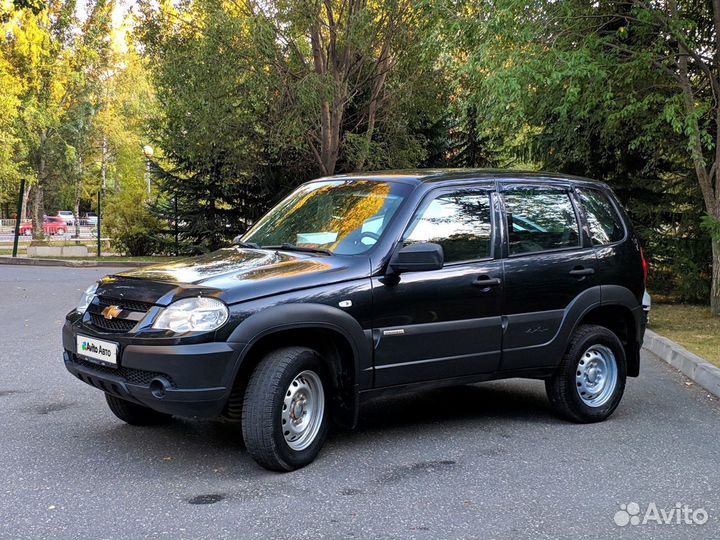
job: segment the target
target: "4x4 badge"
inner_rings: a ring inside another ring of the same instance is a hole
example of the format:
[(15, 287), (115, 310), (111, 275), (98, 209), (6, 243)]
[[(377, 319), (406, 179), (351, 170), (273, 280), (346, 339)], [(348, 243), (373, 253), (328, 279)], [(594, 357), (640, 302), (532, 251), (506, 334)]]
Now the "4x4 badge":
[(116, 305), (112, 305), (105, 308), (102, 312), (104, 318), (109, 320), (119, 316), (123, 310)]

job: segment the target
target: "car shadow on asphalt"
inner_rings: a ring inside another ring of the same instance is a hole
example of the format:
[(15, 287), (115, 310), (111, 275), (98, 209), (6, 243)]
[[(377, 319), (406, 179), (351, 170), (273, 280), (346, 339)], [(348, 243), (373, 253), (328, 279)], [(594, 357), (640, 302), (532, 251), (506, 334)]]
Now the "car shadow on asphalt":
[(363, 404), (357, 431), (362, 432), (417, 426), (427, 427), (438, 423), (474, 421), (482, 422), (498, 419), (504, 419), (512, 421), (557, 423), (557, 420), (543, 392), (539, 392), (535, 386), (528, 386), (542, 383), (524, 382), (523, 387), (519, 387), (516, 381), (510, 382), (504, 381), (473, 385), (451, 386), (394, 396), (376, 398)]
[[(541, 383), (522, 381), (509, 382), (504, 381), (476, 385), (447, 387), (377, 398), (367, 402), (362, 407), (358, 426), (355, 430), (331, 429), (329, 440), (335, 450), (353, 447), (357, 442), (382, 437), (387, 442), (395, 434), (400, 445), (408, 432), (422, 430), (425, 437), (432, 437), (434, 432), (444, 437), (448, 426), (459, 427), (466, 426), (480, 430), (493, 430), (501, 434), (512, 431), (502, 429), (502, 424), (518, 422), (524, 423), (557, 424), (565, 423), (555, 416), (544, 394)], [(166, 425), (145, 428), (128, 426), (121, 423), (104, 424), (102, 429), (84, 431), (86, 436), (106, 444), (112, 442), (113, 451), (122, 456), (133, 456), (141, 460), (151, 456), (159, 462), (169, 462), (202, 456), (210, 461), (225, 462), (229, 460), (246, 475), (251, 471), (262, 474), (258, 468), (250, 466), (252, 462), (243, 445), (241, 424), (219, 420), (201, 420), (177, 418)]]

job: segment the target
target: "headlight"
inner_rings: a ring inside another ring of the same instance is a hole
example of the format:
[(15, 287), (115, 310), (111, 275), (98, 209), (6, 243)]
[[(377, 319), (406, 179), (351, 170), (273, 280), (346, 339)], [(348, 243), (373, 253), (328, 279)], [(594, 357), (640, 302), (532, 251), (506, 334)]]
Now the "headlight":
[(96, 282), (85, 290), (83, 293), (76, 309), (79, 314), (84, 314), (90, 304), (95, 296), (95, 293), (97, 289), (99, 284)]
[(216, 299), (203, 297), (183, 299), (175, 302), (163, 310), (153, 324), (153, 328), (169, 330), (178, 333), (193, 331), (209, 331), (217, 329), (225, 323), (229, 316), (228, 309), (224, 303)]

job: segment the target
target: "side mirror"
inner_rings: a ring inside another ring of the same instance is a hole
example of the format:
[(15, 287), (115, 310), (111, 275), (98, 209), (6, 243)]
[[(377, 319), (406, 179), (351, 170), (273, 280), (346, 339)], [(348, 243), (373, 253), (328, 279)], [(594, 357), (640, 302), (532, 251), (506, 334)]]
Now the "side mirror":
[(417, 243), (406, 246), (395, 252), (388, 266), (397, 274), (412, 271), (424, 271), (437, 270), (443, 268), (444, 258), (443, 249), (441, 245), (433, 243)]

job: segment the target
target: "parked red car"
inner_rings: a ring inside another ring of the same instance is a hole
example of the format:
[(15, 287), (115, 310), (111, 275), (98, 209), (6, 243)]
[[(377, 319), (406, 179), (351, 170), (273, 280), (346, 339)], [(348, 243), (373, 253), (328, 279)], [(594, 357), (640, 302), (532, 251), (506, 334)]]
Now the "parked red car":
[[(53, 216), (49, 217), (46, 216), (43, 221), (43, 231), (45, 235), (65, 234), (68, 229), (64, 220), (60, 217)], [(19, 230), (20, 235), (32, 235), (32, 221), (22, 224)]]

